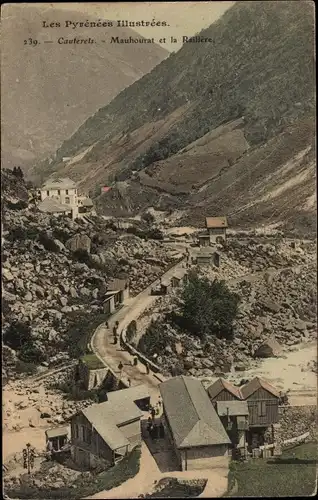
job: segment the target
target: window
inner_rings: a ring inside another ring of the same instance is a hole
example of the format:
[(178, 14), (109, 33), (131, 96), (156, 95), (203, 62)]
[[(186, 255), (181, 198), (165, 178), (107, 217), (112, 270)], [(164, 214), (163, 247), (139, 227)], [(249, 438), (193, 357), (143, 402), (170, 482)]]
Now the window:
[(66, 191), (66, 195), (68, 195), (69, 194), (67, 188)]
[(69, 197), (65, 197), (65, 202), (66, 204), (70, 204), (70, 198)]
[(48, 195), (49, 197), (50, 193), (49, 191), (45, 192), (47, 193), (47, 197)]
[(266, 415), (266, 402), (263, 401), (258, 403), (258, 416), (261, 417), (265, 417)]
[(79, 429), (77, 424), (74, 424), (74, 436), (76, 440), (79, 436)]
[(91, 444), (92, 435), (92, 431), (88, 428), (87, 427), (83, 427), (83, 441), (88, 444)]
[(58, 195), (62, 194), (61, 193), (59, 189), (58, 191)]

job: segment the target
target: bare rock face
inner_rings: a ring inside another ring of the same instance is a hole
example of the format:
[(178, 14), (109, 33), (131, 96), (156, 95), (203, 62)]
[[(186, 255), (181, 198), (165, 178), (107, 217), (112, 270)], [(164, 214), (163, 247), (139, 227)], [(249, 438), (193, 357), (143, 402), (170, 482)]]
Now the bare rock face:
[(276, 357), (280, 355), (282, 351), (282, 349), (280, 345), (274, 338), (270, 338), (260, 345), (255, 352), (254, 355), (256, 357), (266, 358), (271, 357)]
[(87, 253), (90, 253), (91, 247), (91, 239), (86, 235), (81, 234), (77, 234), (66, 242), (66, 244), (67, 248), (73, 252), (77, 251), (78, 250), (87, 251)]

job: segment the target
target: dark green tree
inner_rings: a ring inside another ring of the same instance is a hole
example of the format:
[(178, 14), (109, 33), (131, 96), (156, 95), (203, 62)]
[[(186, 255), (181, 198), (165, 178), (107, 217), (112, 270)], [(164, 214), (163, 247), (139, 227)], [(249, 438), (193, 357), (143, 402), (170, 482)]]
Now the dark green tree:
[(215, 280), (211, 282), (206, 278), (200, 278), (196, 272), (191, 272), (188, 281), (181, 294), (182, 319), (183, 327), (193, 334), (203, 339), (209, 336), (216, 336), (220, 338), (231, 338), (233, 334), (233, 323), (238, 311), (239, 296), (235, 293), (231, 292), (224, 281)]

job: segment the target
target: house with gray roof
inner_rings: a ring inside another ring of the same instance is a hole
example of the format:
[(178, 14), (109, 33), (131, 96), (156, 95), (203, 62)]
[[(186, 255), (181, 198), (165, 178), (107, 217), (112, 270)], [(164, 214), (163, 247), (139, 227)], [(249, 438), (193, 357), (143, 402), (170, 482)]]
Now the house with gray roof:
[(85, 469), (90, 469), (95, 468), (100, 464), (112, 466), (119, 461), (130, 452), (133, 448), (141, 443), (141, 418), (143, 414), (133, 400), (143, 394), (143, 390), (136, 390), (136, 394), (131, 391), (127, 395), (125, 389), (118, 392), (119, 394), (102, 403), (92, 405), (84, 409), (72, 417), (71, 422), (71, 452), (73, 461), (81, 467)]
[(163, 406), (163, 412), (165, 423), (177, 456), (181, 470), (207, 469), (215, 466), (219, 459), (228, 456), (229, 448), (231, 442), (206, 392), (200, 380), (190, 377), (180, 376), (167, 380), (159, 385)]

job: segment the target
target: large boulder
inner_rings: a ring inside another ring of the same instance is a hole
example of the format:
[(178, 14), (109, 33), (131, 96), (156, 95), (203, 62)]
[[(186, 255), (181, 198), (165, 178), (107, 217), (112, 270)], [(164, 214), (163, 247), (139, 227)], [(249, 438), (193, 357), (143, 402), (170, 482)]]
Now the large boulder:
[(255, 357), (267, 358), (270, 357), (276, 357), (280, 355), (282, 351), (282, 349), (280, 345), (275, 338), (271, 338), (269, 339), (268, 339), (257, 348), (254, 354)]
[(270, 311), (274, 313), (275, 313), (279, 312), (280, 308), (279, 304), (271, 299), (269, 298), (264, 298), (261, 302), (260, 304), (263, 309)]
[(85, 252), (90, 253), (91, 247), (91, 239), (86, 235), (81, 234), (77, 234), (71, 238), (66, 242), (66, 247), (73, 252), (77, 251), (78, 250), (87, 251)]

